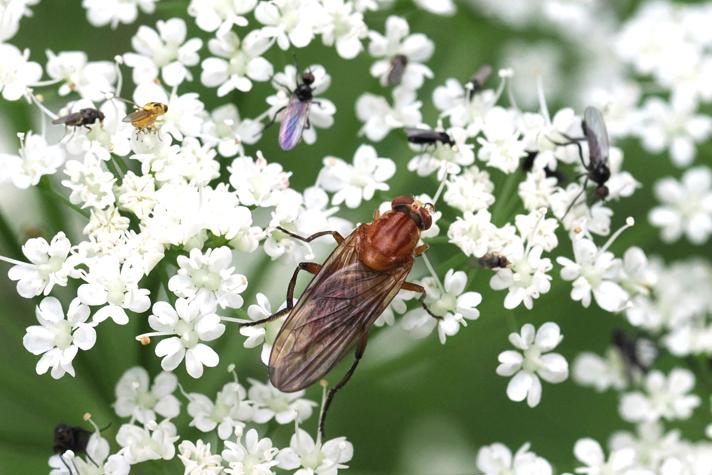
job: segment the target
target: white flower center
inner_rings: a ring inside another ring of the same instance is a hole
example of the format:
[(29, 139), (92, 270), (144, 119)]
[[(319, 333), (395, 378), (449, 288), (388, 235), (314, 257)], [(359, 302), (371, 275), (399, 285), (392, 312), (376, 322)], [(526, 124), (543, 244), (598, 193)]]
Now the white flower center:
[(305, 454), (301, 457), (302, 467), (315, 469), (321, 465), (325, 458), (324, 454), (321, 451), (321, 446), (316, 446), (313, 451)]
[(41, 275), (45, 280), (52, 274), (53, 274), (61, 269), (65, 261), (65, 258), (61, 256), (53, 256), (45, 263), (41, 264), (37, 266), (39, 271)]
[(123, 281), (119, 279), (117, 279), (108, 284), (106, 288), (107, 292), (107, 301), (111, 304), (119, 306), (123, 306), (124, 301), (125, 299), (126, 287)]
[(534, 373), (542, 366), (540, 358), (541, 354), (541, 350), (536, 346), (533, 346), (528, 349), (524, 351), (524, 361), (522, 366), (525, 371), (530, 373)]
[(193, 324), (181, 319), (176, 323), (175, 328), (175, 332), (180, 338), (181, 342), (185, 348), (191, 349), (198, 344), (199, 338), (197, 334), (194, 329)]
[(70, 322), (66, 320), (63, 320), (56, 323), (55, 324), (53, 329), (54, 333), (54, 343), (60, 350), (64, 350), (71, 346), (73, 339), (71, 331), (72, 329)]
[(140, 407), (146, 409), (153, 409), (156, 404), (156, 397), (149, 391), (140, 391), (137, 395), (136, 400), (136, 404)]
[(194, 283), (196, 287), (203, 288), (208, 290), (215, 291), (219, 290), (222, 281), (219, 274), (211, 271), (205, 268), (200, 268), (195, 271), (191, 274), (191, 278)]

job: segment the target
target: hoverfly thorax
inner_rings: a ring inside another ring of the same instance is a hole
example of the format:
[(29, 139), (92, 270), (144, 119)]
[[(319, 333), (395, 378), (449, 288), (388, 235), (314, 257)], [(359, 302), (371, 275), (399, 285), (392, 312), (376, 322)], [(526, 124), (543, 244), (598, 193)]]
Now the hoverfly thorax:
[(424, 205), (410, 197), (400, 197), (393, 200), (392, 209), (375, 219), (373, 223), (363, 227), (363, 235), (360, 244), (360, 251), (361, 261), (368, 267), (377, 271), (386, 270), (407, 260), (412, 259), (419, 240), (421, 231), (429, 228), (433, 222), (430, 213), (433, 205)]

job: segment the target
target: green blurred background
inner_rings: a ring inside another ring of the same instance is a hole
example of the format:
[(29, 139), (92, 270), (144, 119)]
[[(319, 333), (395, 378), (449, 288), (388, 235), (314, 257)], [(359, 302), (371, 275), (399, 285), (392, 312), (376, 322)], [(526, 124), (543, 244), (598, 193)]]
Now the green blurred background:
[[(572, 365), (574, 356), (582, 351), (604, 352), (613, 328), (623, 325), (623, 318), (593, 308), (585, 309), (569, 299), (570, 284), (561, 281), (555, 268), (553, 290), (536, 301), (534, 311), (503, 309), (504, 294), (488, 290), (489, 272), (463, 268), (473, 277), (468, 288), (482, 292), (481, 317), (442, 346), (435, 335), (417, 342), (397, 327), (373, 330), (365, 359), (349, 385), (337, 396), (328, 421), (330, 436), (345, 435), (356, 447), (349, 474), (474, 474), (477, 447), (499, 441), (515, 450), (529, 440), (535, 452), (549, 459), (559, 471), (572, 469), (574, 440), (587, 435), (604, 442), (615, 429), (633, 429), (617, 416), (618, 397), (612, 392), (600, 394), (578, 387), (570, 380), (556, 386), (545, 383), (542, 403), (534, 409), (508, 400), (504, 392), (509, 379), (496, 376), (497, 353), (509, 348), (507, 334), (527, 322), (557, 321), (565, 337), (559, 348)], [(132, 338), (146, 327), (145, 316), (136, 317), (124, 328), (108, 322), (98, 327), (98, 345), (75, 360), (77, 378), (66, 377), (59, 381), (34, 374), (35, 357), (21, 347), (25, 327), (35, 323), (33, 307), (39, 302), (20, 299), (6, 278), (0, 284), (4, 304), (0, 309), (0, 474), (46, 474), (54, 426), (60, 422), (80, 425), (83, 412), (91, 412), (99, 425), (114, 423), (106, 432), (112, 442), (120, 423), (112, 411), (115, 383), (125, 370), (140, 363), (154, 376), (161, 369), (153, 347), (140, 347)], [(560, 82), (575, 90), (572, 79), (581, 58), (569, 43), (542, 27), (517, 32), (461, 4), (457, 16), (446, 18), (430, 15), (401, 0), (394, 10), (408, 19), (412, 32), (425, 32), (436, 44), (436, 53), (428, 64), (436, 75), (419, 93), (424, 121), (434, 125), (437, 114), (431, 102), (431, 90), (451, 76), (464, 81), (484, 62), (503, 68), (499, 51), (512, 41), (548, 41), (562, 50), (565, 60)], [(354, 113), (354, 102), (363, 91), (384, 92), (367, 71), (372, 60), (365, 54), (347, 63), (317, 41), (298, 53), (300, 64), (323, 63), (333, 78), (331, 87), (324, 95), (338, 105), (333, 128), (319, 131), (318, 143), (285, 153), (276, 146), (276, 130), (269, 130), (259, 146), (269, 160), (281, 162), (292, 173), (292, 186), (300, 190), (314, 183), (323, 156), (334, 155), (350, 161), (358, 145), (366, 141), (355, 134), (361, 126)], [(130, 37), (142, 23), (153, 27), (159, 18), (186, 17), (192, 35), (207, 39), (184, 13), (187, 2), (159, 2), (155, 15), (142, 15), (137, 23), (114, 30), (89, 26), (79, 1), (46, 0), (33, 8), (34, 16), (22, 20), (20, 33), (9, 42), (21, 48), (31, 48), (34, 61), (45, 63), (44, 51), (86, 50), (91, 60), (108, 60), (131, 49)], [(655, 201), (651, 186), (661, 175), (679, 176), (667, 156), (649, 156), (633, 142), (625, 142), (625, 167), (644, 185), (633, 197), (615, 204), (614, 230), (630, 215), (638, 221), (611, 248), (619, 256), (631, 244), (670, 260), (710, 251), (681, 242), (674, 246), (662, 245), (645, 217)], [(0, 192), (2, 253), (19, 259), (19, 246), (32, 228), (49, 237), (66, 226), (62, 224), (75, 216), (51, 197), (36, 191), (20, 192), (5, 184)], [(236, 327), (231, 327), (214, 346), (221, 356), (221, 365), (196, 382), (186, 375), (182, 366), (176, 372), (185, 389), (214, 395), (230, 378), (225, 367), (234, 362), (243, 384), (249, 376), (265, 381), (267, 374), (256, 350), (244, 350)], [(400, 171), (390, 183), (392, 190), (355, 211), (343, 210), (344, 216), (357, 221), (367, 221), (377, 203), (401, 193), (435, 193), (436, 182), (409, 174), (404, 167), (413, 154), (406, 146), (400, 133), (395, 132), (376, 146), (380, 156), (392, 157)], [(284, 264), (272, 265), (259, 251), (250, 256), (238, 256), (238, 265), (250, 279), (245, 302), (253, 304), (256, 291), (265, 292), (273, 302), (282, 301), (290, 269)], [(195, 81), (179, 91), (197, 90), (209, 110), (227, 101), (237, 104), (243, 117), (253, 117), (263, 112), (270, 85), (258, 82), (252, 92), (221, 98)], [(16, 150), (15, 131), (39, 130), (37, 112), (25, 103), (1, 103), (0, 118), (4, 132), (1, 152)], [(686, 436), (700, 439), (709, 416), (706, 396), (695, 417), (683, 426)], [(179, 463), (147, 463), (136, 466), (131, 473), (183, 473)], [(434, 244), (429, 255), (441, 276), (448, 270), (440, 265), (456, 252), (449, 244)], [(292, 53), (273, 49), (267, 54), (277, 70), (292, 62)], [(201, 435), (188, 427), (189, 418), (184, 414), (175, 421), (182, 436), (195, 439)], [(559, 90), (549, 103), (551, 112), (574, 101)], [(387, 12), (367, 15), (368, 25), (382, 32)], [(271, 432), (278, 446), (287, 445), (291, 426)], [(43, 92), (51, 109), (58, 110), (63, 102), (48, 90)], [(623, 16), (635, 9), (635, 1), (619, 5)], [(77, 242), (81, 223), (75, 223), (69, 238)], [(346, 361), (329, 376), (334, 382), (345, 369)], [(306, 395), (319, 401), (321, 388), (313, 387)], [(697, 162), (707, 161), (708, 146), (698, 156)], [(304, 427), (315, 433), (315, 415)], [(494, 170), (491, 177), (501, 186), (502, 175)], [(125, 72), (125, 91), (130, 90), (130, 72)], [(559, 252), (571, 255), (570, 246), (564, 243)], [(71, 291), (58, 294), (67, 305)], [(494, 216), (499, 225), (509, 216)], [(672, 362), (663, 360), (660, 367), (669, 368)]]

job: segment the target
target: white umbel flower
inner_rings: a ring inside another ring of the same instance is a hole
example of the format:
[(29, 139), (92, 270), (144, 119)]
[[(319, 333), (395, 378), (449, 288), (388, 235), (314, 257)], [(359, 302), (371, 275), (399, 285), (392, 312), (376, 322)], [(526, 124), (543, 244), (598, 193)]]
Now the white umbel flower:
[(17, 264), (8, 271), (9, 280), (17, 281), (17, 293), (24, 298), (31, 298), (42, 294), (48, 295), (55, 285), (63, 287), (67, 285), (69, 278), (78, 278), (80, 274), (76, 267), (80, 259), (74, 255), (70, 255), (71, 244), (63, 232), (59, 232), (49, 243), (43, 238), (31, 238), (22, 247), (23, 253), (30, 263)]
[(149, 386), (149, 374), (143, 367), (136, 366), (127, 370), (118, 381), (115, 390), (116, 400), (113, 405), (116, 414), (120, 417), (130, 417), (144, 424), (156, 419), (156, 414), (168, 419), (178, 417), (180, 410), (180, 402), (173, 394), (178, 384), (177, 378), (173, 373), (163, 372), (155, 377), (153, 384)]
[(370, 68), (371, 75), (378, 78), (383, 86), (388, 85), (388, 80), (394, 57), (401, 55), (407, 58), (399, 84), (410, 90), (419, 89), (423, 84), (425, 79), (433, 76), (432, 72), (424, 63), (429, 60), (434, 51), (434, 44), (427, 36), (421, 33), (410, 34), (409, 26), (405, 19), (397, 16), (389, 16), (386, 21), (384, 35), (374, 31), (369, 31), (369, 54), (375, 58), (379, 58)]
[(222, 456), (229, 467), (225, 469), (225, 473), (232, 475), (268, 475), (273, 473), (272, 468), (280, 463), (275, 459), (280, 450), (273, 446), (271, 439), (267, 437), (261, 439), (255, 429), (251, 429), (242, 437), (238, 437), (238, 442), (226, 441)]
[(168, 420), (165, 420), (159, 423), (153, 421), (149, 423), (144, 427), (140, 427), (132, 424), (124, 424), (120, 427), (116, 437), (116, 442), (122, 447), (121, 451), (128, 462), (133, 465), (139, 463), (150, 460), (169, 460), (175, 458), (175, 442), (179, 439), (175, 425)]
[(483, 475), (550, 475), (553, 473), (552, 468), (547, 460), (530, 451), (530, 446), (527, 442), (513, 454), (509, 448), (503, 444), (499, 443), (495, 443), (490, 445), (481, 447), (477, 454), (476, 464), (478, 469), (481, 470)]
[(86, 351), (93, 347), (96, 341), (96, 333), (92, 325), (87, 322), (91, 310), (76, 298), (70, 303), (66, 317), (59, 301), (53, 297), (45, 297), (36, 308), (36, 317), (40, 325), (29, 326), (23, 339), (23, 345), (27, 350), (36, 355), (42, 355), (36, 366), (36, 374), (44, 374), (51, 369), (51, 376), (55, 379), (59, 379), (67, 372), (73, 377), (75, 374), (72, 362), (79, 349)]
[(661, 204), (650, 211), (648, 219), (655, 226), (661, 228), (661, 238), (666, 242), (673, 242), (678, 240), (683, 234), (694, 244), (700, 245), (706, 242), (712, 232), (712, 173), (708, 167), (696, 167), (686, 171), (680, 182), (670, 178), (665, 178), (657, 182), (655, 186), (655, 193)]
[(58, 145), (49, 145), (43, 136), (30, 133), (25, 136), (21, 136), (21, 147), (17, 155), (0, 153), (0, 162), (2, 169), (0, 176), (0, 181), (10, 181), (16, 188), (25, 189), (38, 184), (42, 176), (55, 174), (60, 166), (64, 163), (65, 157), (64, 149)]
[(4, 58), (0, 64), (0, 90), (4, 99), (10, 101), (15, 101), (27, 94), (28, 87), (37, 82), (42, 77), (42, 67), (37, 63), (29, 61), (30, 51), (28, 48), (22, 52), (16, 47), (10, 44), (0, 43), (0, 57)]
[(222, 458), (219, 454), (212, 454), (211, 449), (211, 444), (198, 439), (194, 444), (192, 441), (186, 440), (182, 441), (178, 447), (179, 453), (178, 457), (183, 464), (187, 475), (219, 475), (223, 473)]
[(252, 90), (252, 81), (263, 82), (269, 80), (273, 73), (273, 65), (262, 56), (270, 45), (269, 40), (255, 31), (250, 32), (242, 40), (233, 32), (228, 30), (224, 32), (219, 32), (217, 37), (209, 41), (208, 45), (210, 52), (216, 57), (210, 57), (202, 61), (201, 83), (208, 87), (217, 87), (217, 96), (222, 97), (234, 90), (245, 92)]
[(217, 305), (221, 308), (238, 308), (242, 306), (244, 300), (240, 295), (247, 287), (247, 277), (234, 271), (232, 250), (225, 246), (202, 252), (198, 249), (192, 249), (189, 256), (178, 256), (177, 263), (179, 268), (176, 274), (168, 282), (169, 289), (178, 296), (191, 300), (196, 300), (203, 309), (211, 309)]
[(225, 440), (231, 437), (236, 433), (241, 433), (245, 425), (253, 416), (253, 408), (250, 402), (246, 400), (245, 389), (236, 381), (225, 384), (218, 393), (214, 402), (205, 395), (193, 392), (188, 395), (190, 400), (187, 410), (192, 419), (190, 425), (195, 427), (202, 432), (211, 432), (217, 429), (217, 433), (220, 439)]
[(82, 51), (67, 51), (56, 54), (47, 49), (47, 74), (54, 79), (62, 80), (62, 84), (59, 89), (59, 95), (64, 96), (76, 91), (82, 98), (92, 101), (100, 101), (105, 98), (107, 91), (112, 90), (116, 77), (114, 64), (108, 61), (101, 61), (89, 62), (86, 53)]
[(202, 341), (212, 341), (220, 337), (225, 332), (225, 327), (220, 321), (220, 317), (214, 313), (204, 313), (197, 301), (189, 302), (185, 299), (177, 299), (174, 309), (168, 302), (156, 302), (153, 307), (153, 313), (149, 317), (149, 324), (156, 332), (145, 336), (171, 336), (156, 344), (155, 352), (157, 356), (162, 357), (161, 366), (166, 371), (174, 371), (185, 357), (185, 363), (188, 374), (194, 378), (200, 378), (204, 370), (203, 366), (214, 367), (219, 363), (219, 355)]
[(270, 383), (264, 384), (254, 380), (250, 380), (251, 386), (248, 392), (249, 399), (255, 403), (255, 411), (253, 415), (254, 421), (258, 423), (265, 423), (273, 419), (279, 424), (283, 425), (295, 421), (302, 422), (310, 417), (316, 404), (312, 401), (302, 398), (304, 395), (304, 391), (299, 391), (291, 393), (284, 393), (273, 387)]
[(507, 395), (511, 400), (519, 402), (525, 399), (530, 407), (536, 407), (541, 400), (542, 388), (539, 376), (546, 381), (554, 384), (563, 382), (568, 376), (568, 364), (565, 358), (557, 353), (550, 353), (563, 339), (558, 324), (551, 322), (546, 322), (535, 332), (534, 326), (526, 323), (521, 329), (520, 333), (512, 333), (508, 336), (510, 341), (520, 352), (511, 350), (500, 353), (498, 359), (500, 363), (496, 371), (498, 375), (508, 377), (513, 376), (507, 387)]
[(155, 9), (155, 3), (159, 0), (83, 0), (82, 5), (87, 11), (87, 18), (90, 24), (96, 27), (100, 27), (110, 24), (114, 30), (120, 23), (125, 24), (133, 23), (138, 18), (139, 9), (145, 13), (153, 13)]
[(701, 402), (699, 397), (691, 392), (694, 390), (695, 378), (692, 372), (686, 369), (674, 368), (667, 377), (662, 372), (655, 370), (650, 372), (646, 377), (644, 385), (644, 392), (637, 391), (625, 394), (620, 401), (620, 413), (624, 419), (633, 422), (649, 422), (656, 421), (662, 418), (666, 420), (688, 419), (694, 410)]
[(395, 174), (396, 168), (395, 164), (391, 159), (379, 157), (374, 147), (367, 145), (361, 145), (355, 152), (352, 165), (336, 157), (328, 157), (323, 160), (324, 165), (316, 182), (327, 191), (335, 193), (332, 199), (332, 203), (337, 206), (344, 202), (348, 208), (358, 208), (363, 200), (368, 201), (372, 199), (376, 191), (386, 191), (390, 189), (386, 182)]
[(291, 438), (289, 447), (282, 450), (277, 457), (280, 469), (293, 470), (299, 468), (296, 473), (303, 475), (309, 474), (318, 475), (336, 475), (340, 469), (349, 468), (344, 464), (353, 458), (353, 445), (343, 437), (332, 439), (322, 444), (320, 440), (315, 443), (307, 432), (298, 428)]
[(144, 313), (150, 306), (149, 290), (138, 287), (139, 282), (143, 276), (143, 265), (137, 260), (131, 260), (121, 264), (116, 256), (105, 256), (97, 259), (89, 265), (89, 271), (84, 277), (86, 283), (81, 285), (78, 290), (78, 297), (84, 304), (92, 306), (103, 306), (93, 315), (93, 321), (98, 323), (110, 318), (116, 323), (122, 325), (128, 323), (128, 316), (125, 310), (129, 310), (137, 313)]
[(125, 53), (124, 58), (125, 64), (133, 69), (133, 79), (136, 84), (156, 80), (160, 74), (163, 81), (170, 86), (175, 86), (186, 80), (193, 79), (188, 68), (197, 65), (200, 59), (198, 51), (202, 46), (202, 40), (193, 38), (186, 41), (187, 29), (185, 21), (179, 18), (172, 18), (165, 21), (159, 19), (155, 30), (144, 25), (140, 26), (137, 32), (132, 39), (132, 45), (136, 53)]

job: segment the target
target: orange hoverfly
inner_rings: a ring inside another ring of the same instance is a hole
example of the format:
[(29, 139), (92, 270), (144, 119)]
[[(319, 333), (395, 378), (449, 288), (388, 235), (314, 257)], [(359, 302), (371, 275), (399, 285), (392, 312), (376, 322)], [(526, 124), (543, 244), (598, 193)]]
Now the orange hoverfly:
[(168, 106), (159, 102), (149, 102), (142, 107), (123, 118), (123, 122), (131, 123), (134, 127), (140, 131), (153, 130), (156, 120), (161, 116), (167, 113), (168, 109)]
[[(369, 328), (401, 289), (424, 293), (423, 286), (405, 281), (416, 259), (428, 249), (427, 245), (418, 245), (421, 231), (426, 230), (432, 225), (433, 205), (424, 205), (409, 196), (401, 196), (392, 201), (390, 210), (382, 215), (376, 210), (372, 223), (362, 224), (345, 239), (337, 231), (323, 231), (304, 238), (279, 227), (286, 234), (302, 241), (309, 242), (321, 236), (330, 235), (336, 240), (337, 246), (323, 264), (304, 262), (299, 264), (288, 285), (286, 308), (263, 320), (241, 324), (245, 326), (260, 324), (288, 315), (277, 336), (272, 349), (268, 366), (269, 378), (273, 386), (284, 392), (294, 392), (307, 387), (320, 379), (342, 359), (349, 349), (356, 345), (354, 362), (339, 382), (328, 391), (319, 419), (319, 431), (323, 436), (326, 413), (335, 393), (348, 382), (365, 350)], [(302, 269), (315, 275), (296, 303), (292, 304), (297, 277)]]

